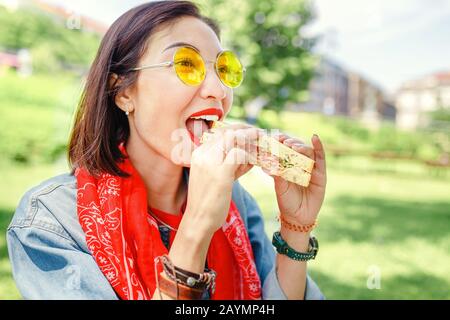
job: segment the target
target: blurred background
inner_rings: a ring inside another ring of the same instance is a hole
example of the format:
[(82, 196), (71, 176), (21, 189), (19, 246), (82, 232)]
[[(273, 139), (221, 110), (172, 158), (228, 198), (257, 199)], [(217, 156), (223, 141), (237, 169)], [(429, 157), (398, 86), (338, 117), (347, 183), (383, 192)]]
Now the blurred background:
[[(309, 264), (309, 271), (329, 299), (450, 299), (450, 289), (450, 0), (375, 0), (371, 1), (345, 0), (277, 0), (204, 0), (197, 2), (204, 13), (216, 19), (221, 26), (223, 46), (237, 50), (248, 70), (243, 86), (235, 90), (235, 102), (230, 117), (269, 129), (278, 128), (309, 143), (312, 134), (319, 133), (326, 146), (328, 166), (328, 189), (316, 231), (321, 247), (318, 259)], [(0, 204), (0, 300), (21, 298), (13, 282), (6, 246), (5, 233), (18, 201), (27, 189), (48, 178), (68, 171), (65, 153), (73, 115), (89, 68), (103, 34), (114, 20), (127, 10), (145, 1), (134, 0), (110, 1), (16, 0), (0, 0)], [(277, 207), (272, 180), (257, 167), (239, 180), (257, 200), (265, 218), (268, 237), (277, 229)]]

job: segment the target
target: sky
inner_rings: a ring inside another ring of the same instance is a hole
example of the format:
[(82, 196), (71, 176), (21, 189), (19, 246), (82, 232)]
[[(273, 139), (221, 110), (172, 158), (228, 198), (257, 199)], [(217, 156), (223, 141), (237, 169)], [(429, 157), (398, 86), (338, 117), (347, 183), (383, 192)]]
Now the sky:
[[(314, 22), (303, 31), (305, 35), (323, 35), (315, 51), (323, 54), (349, 70), (359, 73), (382, 88), (388, 93), (393, 93), (402, 83), (439, 71), (450, 71), (450, 0), (322, 0), (314, 0), (317, 16)], [(54, 3), (80, 14), (89, 16), (106, 24), (110, 24), (127, 10), (146, 1), (138, 0), (79, 0), (75, 1), (63, 0), (45, 0)]]

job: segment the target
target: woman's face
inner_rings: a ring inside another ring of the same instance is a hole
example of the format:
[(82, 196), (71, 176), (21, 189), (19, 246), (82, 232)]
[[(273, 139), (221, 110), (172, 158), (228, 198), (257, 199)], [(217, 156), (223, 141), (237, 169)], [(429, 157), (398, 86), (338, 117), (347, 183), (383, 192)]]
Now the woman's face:
[[(210, 108), (218, 109), (222, 113), (221, 120), (228, 113), (232, 105), (233, 95), (232, 89), (223, 85), (216, 74), (212, 63), (206, 63), (206, 76), (203, 82), (198, 86), (189, 86), (181, 82), (172, 67), (145, 69), (139, 72), (137, 83), (128, 92), (125, 96), (119, 99), (122, 103), (121, 108), (124, 109), (123, 103), (133, 107), (129, 117), (131, 133), (129, 139), (139, 139), (139, 145), (150, 148), (165, 158), (179, 164), (189, 165), (191, 152), (195, 147), (187, 130), (186, 122), (192, 114)], [(172, 60), (174, 52), (181, 46), (170, 47), (176, 43), (185, 43), (197, 48), (205, 61), (213, 61), (222, 49), (220, 42), (213, 30), (201, 20), (193, 17), (183, 17), (173, 24), (164, 27), (150, 37), (147, 51), (140, 61), (139, 66), (155, 64)], [(179, 154), (181, 150), (183, 154), (181, 160)]]

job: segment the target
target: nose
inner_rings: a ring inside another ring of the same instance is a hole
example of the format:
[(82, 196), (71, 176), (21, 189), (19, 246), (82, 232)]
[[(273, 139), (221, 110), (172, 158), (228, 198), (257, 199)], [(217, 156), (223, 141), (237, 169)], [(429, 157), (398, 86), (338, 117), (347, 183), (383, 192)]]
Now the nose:
[(214, 62), (210, 61), (205, 62), (206, 68), (206, 73), (205, 78), (202, 84), (200, 89), (200, 93), (201, 97), (205, 99), (212, 98), (219, 100), (223, 100), (226, 96), (228, 88), (222, 83), (219, 77), (216, 72)]

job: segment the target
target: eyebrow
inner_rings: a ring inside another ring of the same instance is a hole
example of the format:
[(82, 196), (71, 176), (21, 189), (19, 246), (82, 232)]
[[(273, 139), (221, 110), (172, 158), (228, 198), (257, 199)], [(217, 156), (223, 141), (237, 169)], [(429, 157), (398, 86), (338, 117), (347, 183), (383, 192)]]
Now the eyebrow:
[(191, 44), (184, 42), (177, 42), (175, 43), (174, 43), (165, 48), (162, 52), (164, 52), (168, 50), (169, 49), (176, 47), (185, 46), (189, 46), (193, 48), (199, 52), (201, 51), (198, 48)]

